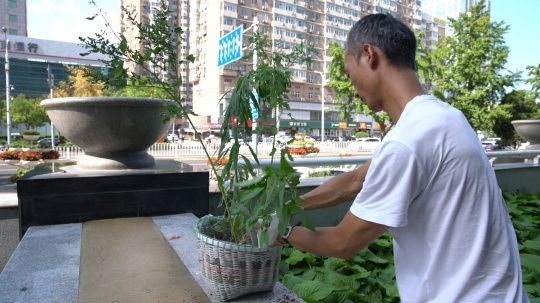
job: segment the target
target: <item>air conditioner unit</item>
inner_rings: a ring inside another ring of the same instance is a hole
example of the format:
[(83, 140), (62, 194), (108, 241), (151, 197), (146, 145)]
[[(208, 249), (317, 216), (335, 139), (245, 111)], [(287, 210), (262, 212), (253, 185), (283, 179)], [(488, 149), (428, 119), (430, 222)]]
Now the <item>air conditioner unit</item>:
[(309, 83), (313, 83), (313, 79), (309, 79)]
[(244, 19), (248, 19), (248, 16), (244, 16), (243, 15)]
[(307, 27), (304, 27), (304, 31), (307, 31)]
[(313, 46), (313, 42), (309, 42), (310, 45)]
[(313, 9), (313, 6), (311, 5), (309, 5), (309, 9)]
[(305, 98), (301, 98), (301, 101), (305, 101)]
[(245, 4), (245, 0), (240, 0), (240, 4)]
[(311, 29), (309, 29), (309, 32), (312, 33), (314, 31)]

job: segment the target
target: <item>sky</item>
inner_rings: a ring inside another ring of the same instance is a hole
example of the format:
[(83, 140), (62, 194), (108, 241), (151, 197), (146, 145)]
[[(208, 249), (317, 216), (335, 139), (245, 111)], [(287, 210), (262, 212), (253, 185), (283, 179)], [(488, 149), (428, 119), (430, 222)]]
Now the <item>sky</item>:
[[(86, 19), (98, 11), (94, 6), (89, 4), (89, 0), (27, 0), (28, 22), (28, 37), (43, 39), (79, 43), (78, 37), (93, 37), (93, 33), (106, 28), (103, 19), (99, 17), (92, 21)], [(540, 18), (538, 14), (540, 10), (540, 0), (491, 0), (491, 15), (492, 21), (503, 21), (511, 27), (505, 36), (506, 44), (511, 48), (506, 68), (512, 71), (525, 71), (526, 66), (540, 64), (540, 41), (538, 32), (540, 28)], [(118, 31), (119, 1), (113, 0), (94, 0), (99, 8), (107, 13), (107, 18), (115, 30)]]

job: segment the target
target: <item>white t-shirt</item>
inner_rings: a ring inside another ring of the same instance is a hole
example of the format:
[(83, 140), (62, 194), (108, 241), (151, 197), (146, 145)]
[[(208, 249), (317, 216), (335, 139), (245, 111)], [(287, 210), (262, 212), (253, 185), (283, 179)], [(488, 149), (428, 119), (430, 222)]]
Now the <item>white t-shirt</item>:
[(397, 284), (402, 302), (529, 302), (522, 284), (521, 267), (515, 234), (494, 172), (476, 135), (461, 112), (432, 96), (423, 95), (415, 98), (407, 104), (397, 124), (387, 135), (374, 154), (362, 189), (350, 209), (353, 214), (365, 220), (389, 226), (389, 231), (394, 239), (394, 254)]

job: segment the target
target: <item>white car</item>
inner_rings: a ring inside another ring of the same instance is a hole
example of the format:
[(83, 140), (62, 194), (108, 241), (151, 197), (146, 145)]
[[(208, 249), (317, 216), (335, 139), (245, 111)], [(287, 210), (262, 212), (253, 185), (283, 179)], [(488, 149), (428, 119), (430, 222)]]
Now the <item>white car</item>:
[(280, 136), (276, 138), (276, 142), (277, 140), (280, 144), (281, 143), (285, 144), (293, 140), (293, 138), (292, 137), (287, 135), (282, 135), (284, 136)]
[(175, 142), (179, 140), (177, 139), (179, 139), (177, 135), (173, 133), (169, 133), (168, 135), (167, 133), (167, 141), (171, 142)]
[(381, 143), (381, 139), (377, 138), (362, 138), (349, 144), (348, 149), (350, 151), (374, 151)]

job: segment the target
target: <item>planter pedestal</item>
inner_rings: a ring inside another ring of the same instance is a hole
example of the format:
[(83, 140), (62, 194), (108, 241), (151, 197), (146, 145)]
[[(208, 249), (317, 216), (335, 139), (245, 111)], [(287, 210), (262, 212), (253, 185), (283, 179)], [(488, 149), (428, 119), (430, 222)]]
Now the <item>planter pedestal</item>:
[(177, 214), (190, 212), (199, 215), (209, 214), (208, 194), (209, 182), (208, 172), (195, 172), (191, 166), (172, 160), (156, 160), (156, 166), (150, 169), (101, 171), (80, 169), (77, 165), (66, 166), (61, 168), (62, 173), (51, 172), (51, 168), (58, 168), (58, 163), (42, 163), (17, 181), (17, 191), (20, 214), (20, 237), (32, 226), (86, 222), (90, 220)]

